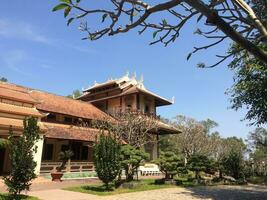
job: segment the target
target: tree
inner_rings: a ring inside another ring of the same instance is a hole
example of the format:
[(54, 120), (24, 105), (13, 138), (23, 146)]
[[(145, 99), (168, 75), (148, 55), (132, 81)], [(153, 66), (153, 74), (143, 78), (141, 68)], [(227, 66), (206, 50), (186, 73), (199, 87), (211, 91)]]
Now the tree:
[(36, 143), (39, 139), (39, 128), (37, 124), (37, 119), (32, 117), (26, 118), (23, 122), (24, 128), (23, 132), (21, 136), (17, 137), (13, 134), (12, 127), (10, 128), (9, 133), (9, 141), (10, 145), (9, 146), (11, 165), (11, 170), (10, 175), (4, 178), (5, 184), (7, 185), (9, 193), (10, 193), (16, 196), (20, 194), (24, 190), (29, 190), (29, 188), (33, 179), (36, 178), (36, 174), (34, 173), (36, 165), (36, 163), (34, 160), (34, 155), (37, 151)]
[(212, 152), (210, 150), (209, 136), (205, 131), (205, 129), (203, 125), (199, 122), (192, 118), (186, 117), (187, 116), (177, 115), (172, 123), (172, 125), (173, 125), (179, 129), (183, 133), (176, 135), (171, 135), (169, 140), (170, 144), (173, 148), (173, 152), (174, 151), (179, 154), (179, 153), (183, 154), (185, 165), (187, 164), (188, 160), (192, 155), (197, 154), (206, 155)]
[(249, 141), (251, 145), (251, 151), (250, 155), (249, 155), (252, 173), (253, 174), (260, 176), (267, 176), (267, 170), (266, 172), (267, 166), (267, 130), (263, 128), (257, 128), (252, 132), (250, 132), (249, 137)]
[(224, 167), (227, 173), (236, 179), (242, 178), (243, 174), (242, 170), (243, 168), (243, 162), (244, 164), (243, 156), (240, 152), (232, 150), (231, 150), (228, 156), (226, 157), (225, 158), (223, 162)]
[(252, 132), (250, 132), (249, 137), (249, 138), (252, 142), (252, 143), (256, 148), (259, 147), (263, 147), (266, 151), (267, 154), (267, 130), (264, 128), (257, 128)]
[(98, 129), (107, 130), (114, 135), (117, 141), (124, 141), (128, 144), (135, 148), (140, 149), (146, 144), (156, 142), (156, 137), (151, 133), (157, 131), (157, 121), (152, 117), (146, 116), (141, 113), (129, 110), (124, 112), (114, 112), (109, 114), (114, 117), (114, 119), (110, 118), (103, 119), (102, 121), (93, 121), (93, 125)]
[(212, 163), (210, 159), (206, 156), (202, 155), (192, 155), (194, 156), (190, 156), (192, 157), (190, 158), (188, 167), (190, 170), (195, 172), (195, 178), (199, 180), (201, 178), (200, 173), (202, 171), (206, 171), (212, 167)]
[(73, 99), (75, 99), (81, 96), (83, 94), (79, 91), (81, 90), (76, 89), (78, 90), (74, 90), (71, 95), (69, 95), (66, 97)]
[(160, 171), (165, 174), (165, 179), (173, 179), (174, 176), (178, 173), (178, 169), (179, 167), (183, 167), (183, 162), (175, 153), (168, 151), (170, 152), (162, 152), (161, 151), (160, 156), (156, 161), (155, 159), (155, 163), (159, 165)]
[[(235, 75), (234, 80), (234, 84), (227, 92), (231, 97), (232, 108), (237, 110), (244, 107), (248, 110), (245, 118), (253, 122), (251, 124), (259, 125), (267, 123), (267, 63), (260, 60), (255, 57), (250, 55), (248, 51), (237, 51), (240, 53), (235, 53), (233, 61), (230, 64), (230, 68), (234, 71)], [(233, 45), (231, 50), (236, 51), (241, 48), (237, 45)], [(261, 44), (262, 49), (267, 50), (267, 44)]]
[(1, 77), (3, 78), (0, 78), (0, 82), (8, 82), (8, 79), (4, 78), (6, 77)]
[[(137, 27), (140, 28), (140, 34), (147, 30), (152, 29), (154, 41), (150, 44), (161, 42), (167, 45), (175, 40), (179, 37), (181, 29), (193, 19), (196, 19), (197, 22), (201, 22), (205, 30), (198, 29), (194, 32), (213, 41), (210, 44), (200, 47), (194, 47), (194, 51), (188, 55), (188, 60), (193, 53), (210, 48), (221, 43), (229, 38), (263, 62), (267, 63), (267, 52), (257, 45), (258, 41), (267, 41), (266, 18), (261, 17), (265, 15), (258, 11), (257, 4), (260, 3), (266, 9), (266, 4), (264, 0), (213, 0), (209, 1), (199, 0), (167, 0), (152, 3), (145, 0), (113, 0), (107, 1), (103, 4), (97, 4), (94, 7), (89, 4), (87, 9), (85, 4), (80, 3), (80, 0), (61, 0), (61, 3), (54, 7), (53, 11), (64, 9), (64, 17), (71, 16), (68, 20), (68, 25), (75, 20), (81, 20), (86, 21), (85, 18), (94, 17), (99, 17), (102, 23), (94, 27), (88, 26), (87, 22), (81, 22), (79, 29), (88, 35), (83, 39), (97, 40), (106, 35), (110, 36), (127, 32)], [(216, 55), (220, 60), (212, 66), (213, 67), (217, 65), (233, 55), (230, 51), (227, 55)], [(164, 12), (166, 17), (158, 21), (158, 17), (153, 18), (152, 16)]]
[(94, 153), (93, 162), (94, 160), (95, 169), (99, 179), (105, 184), (106, 189), (109, 189), (109, 183), (115, 180), (115, 179), (118, 175), (120, 170), (120, 146), (116, 141), (111, 135), (105, 135), (102, 133), (99, 138), (99, 141), (97, 141), (94, 147)]
[(64, 169), (67, 163), (71, 158), (74, 154), (72, 150), (68, 150), (60, 152), (59, 157), (59, 158), (62, 162), (61, 164), (57, 169), (57, 171), (60, 172)]
[(149, 154), (140, 149), (134, 148), (133, 146), (127, 145), (125, 145), (121, 147), (120, 155), (121, 153), (121, 163), (122, 167), (125, 171), (126, 179), (126, 181), (132, 181), (134, 177), (134, 174), (137, 173), (137, 170), (142, 163), (149, 158)]

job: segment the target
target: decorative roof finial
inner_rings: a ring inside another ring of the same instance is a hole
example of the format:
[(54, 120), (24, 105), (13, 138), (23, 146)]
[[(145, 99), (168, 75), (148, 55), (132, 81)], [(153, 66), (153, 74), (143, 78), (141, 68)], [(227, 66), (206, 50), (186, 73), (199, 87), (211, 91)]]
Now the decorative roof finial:
[(173, 96), (171, 100), (172, 104), (176, 103), (175, 102), (175, 97)]
[(126, 71), (126, 72), (125, 76), (128, 77), (129, 75), (129, 71)]
[(132, 78), (132, 79), (136, 79), (136, 72), (134, 72)]
[(144, 82), (144, 77), (142, 73), (139, 83), (140, 82), (142, 85)]

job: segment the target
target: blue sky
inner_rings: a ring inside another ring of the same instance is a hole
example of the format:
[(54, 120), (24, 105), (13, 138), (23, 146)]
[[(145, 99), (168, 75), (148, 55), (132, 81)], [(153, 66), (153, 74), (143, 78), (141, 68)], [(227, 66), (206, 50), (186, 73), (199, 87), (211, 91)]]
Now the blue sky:
[[(235, 111), (228, 109), (230, 105), (229, 98), (224, 92), (233, 84), (233, 75), (225, 63), (213, 69), (196, 69), (196, 63), (203, 62), (211, 63), (215, 60), (214, 56), (215, 52), (223, 53), (227, 48), (227, 43), (206, 52), (193, 55), (190, 61), (186, 61), (187, 54), (197, 45), (204, 43), (203, 39), (191, 33), (197, 28), (195, 22), (190, 23), (182, 32), (181, 37), (174, 43), (167, 47), (160, 44), (149, 46), (152, 37), (149, 31), (140, 37), (135, 29), (129, 33), (111, 37), (107, 37), (93, 42), (80, 40), (84, 35), (78, 29), (77, 23), (68, 28), (61, 12), (54, 13), (50, 10), (57, 4), (57, 0), (43, 1), (28, 0), (24, 1), (18, 0), (8, 1), (1, 2), (0, 13), (0, 76), (4, 76), (11, 82), (63, 95), (69, 94), (75, 89), (80, 89), (92, 85), (94, 81), (101, 82), (111, 78), (121, 77), (128, 71), (132, 73), (136, 72), (139, 78), (143, 73), (146, 87), (156, 93), (169, 99), (175, 96), (175, 105), (158, 108), (158, 113), (164, 117), (171, 118), (178, 114), (189, 116), (201, 120), (209, 118), (217, 121), (220, 126), (216, 129), (225, 137), (234, 135), (245, 138), (249, 131), (255, 128), (247, 126), (247, 121), (240, 121), (245, 115), (244, 111)], [(94, 24), (99, 22), (92, 21), (88, 23)]]

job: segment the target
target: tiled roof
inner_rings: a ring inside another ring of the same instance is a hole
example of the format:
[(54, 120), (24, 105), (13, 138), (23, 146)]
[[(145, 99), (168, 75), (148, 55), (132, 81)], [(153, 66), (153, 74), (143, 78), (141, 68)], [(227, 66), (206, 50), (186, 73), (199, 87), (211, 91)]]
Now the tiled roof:
[(104, 97), (100, 99), (89, 100), (91, 101), (88, 102), (95, 102), (117, 97), (129, 94), (137, 93), (141, 93), (146, 94), (152, 96), (157, 100), (157, 104), (158, 106), (167, 105), (171, 105), (173, 102), (154, 93), (146, 89), (143, 83), (143, 80), (138, 81), (135, 76), (129, 78), (128, 75), (127, 73), (126, 75), (118, 79), (112, 80), (108, 80), (107, 82), (101, 83), (100, 84), (96, 83), (93, 86), (83, 90), (84, 94), (77, 98), (79, 99), (87, 101), (87, 97), (98, 93), (93, 92), (95, 89), (104, 88), (109, 85), (111, 85), (116, 84), (116, 88), (121, 90), (121, 93), (113, 96)]
[[(0, 117), (0, 127), (4, 128), (8, 128), (7, 129), (11, 126), (13, 127), (11, 128), (18, 130), (16, 129), (22, 130), (23, 128), (23, 120), (21, 119), (15, 119)], [(38, 126), (40, 127), (41, 131), (45, 130), (45, 128), (41, 122), (38, 122)]]
[(90, 141), (94, 142), (96, 138), (96, 137), (99, 133), (99, 130), (91, 128), (85, 128), (76, 126), (66, 125), (57, 124), (49, 123), (43, 123), (46, 128), (45, 137), (49, 138), (66, 139), (73, 140)]
[(157, 123), (159, 133), (166, 134), (177, 134), (182, 133), (180, 130), (174, 127), (159, 120)]
[(16, 100), (21, 102), (32, 103), (37, 103), (36, 100), (35, 100), (31, 97), (26, 89), (26, 88), (21, 87), (21, 88), (17, 86), (17, 87), (13, 84), (6, 83), (0, 82), (0, 97), (6, 98), (7, 99)]
[(16, 114), (26, 116), (28, 116), (41, 117), (42, 115), (39, 111), (34, 108), (30, 108), (26, 107), (13, 105), (9, 104), (3, 103), (0, 102), (0, 112), (8, 113), (12, 114)]
[(106, 119), (111, 117), (105, 113), (91, 104), (77, 100), (75, 100), (65, 97), (49, 93), (36, 90), (31, 90), (30, 94), (33, 98), (40, 102), (40, 103), (36, 105), (37, 109), (43, 111), (59, 113), (74, 116), (89, 119)]

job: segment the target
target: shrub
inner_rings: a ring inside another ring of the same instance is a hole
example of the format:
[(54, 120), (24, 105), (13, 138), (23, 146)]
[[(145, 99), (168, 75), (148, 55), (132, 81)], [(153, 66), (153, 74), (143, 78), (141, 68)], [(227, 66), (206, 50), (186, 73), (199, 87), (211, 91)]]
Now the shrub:
[(36, 166), (36, 162), (34, 160), (34, 154), (37, 150), (37, 146), (35, 144), (39, 138), (39, 128), (37, 124), (37, 119), (30, 117), (32, 118), (26, 118), (23, 123), (24, 129), (22, 135), (16, 138), (13, 133), (12, 128), (10, 128), (9, 133), (9, 145), (11, 164), (11, 170), (10, 175), (4, 178), (5, 184), (7, 185), (9, 193), (14, 194), (12, 195), (17, 196), (24, 190), (29, 190), (30, 185), (32, 179), (36, 178), (34, 171)]
[(109, 187), (109, 183), (115, 180), (120, 170), (120, 147), (118, 143), (109, 135), (107, 135), (101, 134), (98, 142), (95, 144), (94, 149), (94, 155), (93, 159), (96, 170), (96, 172), (100, 180), (105, 184), (107, 190)]
[(62, 162), (61, 164), (57, 169), (58, 172), (61, 172), (65, 167), (67, 163), (74, 154), (73, 151), (69, 150), (65, 150), (67, 151), (63, 151), (59, 153), (59, 158)]
[(202, 171), (209, 171), (212, 167), (212, 163), (207, 156), (201, 155), (193, 155), (189, 160), (189, 164), (188, 166), (190, 170), (195, 172), (195, 178), (199, 180), (201, 178), (200, 173)]
[(177, 174), (178, 172), (178, 168), (181, 167), (181, 166), (183, 162), (182, 161), (175, 153), (171, 152), (161, 152), (160, 155), (160, 157), (156, 160), (155, 161), (156, 164), (158, 164), (161, 171), (161, 172), (165, 174), (165, 179), (173, 179), (173, 176)]
[(223, 164), (227, 174), (235, 178), (236, 179), (242, 178), (243, 174), (242, 170), (243, 168), (243, 155), (238, 152), (232, 150), (226, 158), (224, 159)]
[(137, 149), (130, 145), (125, 145), (121, 147), (121, 163), (122, 167), (125, 171), (126, 179), (128, 181), (132, 181), (135, 173), (137, 172), (137, 170), (143, 161), (144, 161), (149, 158), (149, 154), (140, 149)]

